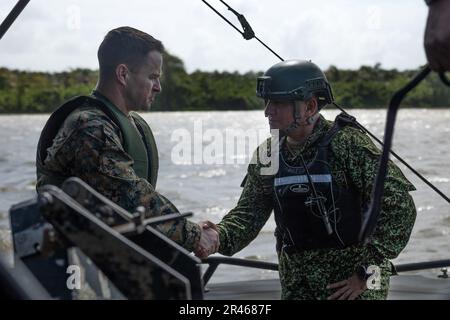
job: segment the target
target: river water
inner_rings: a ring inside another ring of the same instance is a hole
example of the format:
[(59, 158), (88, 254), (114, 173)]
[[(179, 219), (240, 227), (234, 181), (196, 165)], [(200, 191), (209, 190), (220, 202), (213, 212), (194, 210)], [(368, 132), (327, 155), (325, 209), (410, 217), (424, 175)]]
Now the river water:
[[(191, 210), (194, 214), (193, 220), (198, 221), (206, 219), (217, 222), (236, 204), (241, 192), (240, 184), (245, 174), (252, 147), (239, 148), (238, 143), (232, 144), (233, 137), (249, 133), (261, 138), (269, 136), (267, 120), (262, 111), (196, 112), (144, 113), (143, 117), (151, 124), (159, 148), (160, 168), (157, 190), (171, 200), (183, 212)], [(35, 153), (39, 135), (49, 115), (1, 115), (0, 120), (0, 249), (4, 252), (11, 252), (8, 211), (12, 204), (32, 198), (35, 193)], [(428, 110), (424, 108), (399, 111), (393, 149), (448, 196), (450, 192), (450, 109)], [(418, 190), (412, 193), (418, 212), (416, 223), (409, 243), (394, 263), (414, 262), (450, 258), (450, 208), (447, 203), (406, 168), (398, 165)], [(263, 261), (276, 262), (275, 245), (273, 234), (275, 224), (272, 216), (260, 234), (250, 245), (234, 256)], [(211, 281), (217, 283), (231, 280), (273, 278), (278, 275), (274, 272), (228, 266), (220, 266)], [(385, 121), (385, 110), (355, 109), (350, 112), (373, 133), (381, 138)], [(328, 119), (333, 119), (338, 111), (327, 110), (322, 113)], [(180, 154), (180, 146), (190, 146)]]

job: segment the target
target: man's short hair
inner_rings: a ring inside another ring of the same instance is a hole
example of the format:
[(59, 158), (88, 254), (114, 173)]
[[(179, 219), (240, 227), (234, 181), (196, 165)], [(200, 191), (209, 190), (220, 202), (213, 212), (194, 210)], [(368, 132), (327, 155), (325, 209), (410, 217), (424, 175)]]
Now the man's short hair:
[(98, 55), (100, 76), (108, 76), (114, 73), (118, 64), (125, 64), (131, 68), (132, 68), (140, 64), (149, 52), (155, 50), (163, 54), (164, 48), (162, 42), (158, 40), (146, 33), (131, 27), (119, 27), (108, 32), (101, 44), (98, 50)]

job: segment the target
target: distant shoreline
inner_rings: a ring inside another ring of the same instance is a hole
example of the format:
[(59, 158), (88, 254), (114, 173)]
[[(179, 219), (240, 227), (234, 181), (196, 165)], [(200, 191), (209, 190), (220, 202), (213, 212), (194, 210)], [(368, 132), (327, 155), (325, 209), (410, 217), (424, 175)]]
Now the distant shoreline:
[[(160, 112), (178, 111), (228, 111), (263, 110), (263, 101), (256, 96), (256, 79), (264, 73), (260, 72), (249, 72), (242, 74), (237, 72), (217, 71), (209, 72), (197, 70), (189, 73), (185, 70), (183, 61), (176, 56), (165, 54), (162, 79), (162, 91), (152, 106), (152, 110)], [(13, 70), (0, 67), (0, 114), (32, 114), (51, 113), (66, 100), (77, 95), (89, 95), (97, 83), (98, 70), (78, 69), (53, 73)], [(365, 109), (379, 109), (386, 108), (395, 91), (403, 88), (421, 69), (399, 71), (395, 69), (382, 69), (380, 63), (373, 66), (361, 66), (358, 70), (340, 69), (332, 65), (324, 72), (331, 85), (336, 103), (345, 106), (361, 106)], [(402, 104), (414, 108), (426, 108), (445, 109), (450, 107), (450, 89), (443, 84), (436, 73), (432, 73), (426, 79), (406, 96)]]

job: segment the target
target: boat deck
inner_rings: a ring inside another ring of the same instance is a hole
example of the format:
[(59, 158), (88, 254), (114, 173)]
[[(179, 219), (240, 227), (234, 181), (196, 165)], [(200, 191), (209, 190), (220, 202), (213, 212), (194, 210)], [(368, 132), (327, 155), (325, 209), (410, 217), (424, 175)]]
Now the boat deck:
[[(401, 275), (391, 277), (390, 286), (390, 291), (388, 297), (389, 300), (450, 300), (450, 278), (446, 279), (431, 278), (420, 275)], [(280, 300), (281, 292), (280, 284), (278, 279), (245, 281), (211, 284), (207, 284), (207, 291), (205, 294), (205, 300)]]

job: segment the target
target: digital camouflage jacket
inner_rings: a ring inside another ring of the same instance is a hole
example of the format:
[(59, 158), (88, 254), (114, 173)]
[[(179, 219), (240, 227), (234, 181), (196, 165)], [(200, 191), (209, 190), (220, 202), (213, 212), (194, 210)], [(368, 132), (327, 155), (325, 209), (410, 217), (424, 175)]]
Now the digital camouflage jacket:
[[(282, 288), (282, 299), (325, 299), (335, 291), (326, 289), (326, 285), (349, 278), (355, 271), (358, 265), (377, 265), (381, 271), (381, 290), (367, 290), (359, 297), (363, 299), (381, 299), (387, 296), (391, 266), (388, 260), (397, 257), (407, 244), (415, 221), (416, 211), (413, 200), (409, 193), (415, 189), (394, 163), (390, 162), (386, 180), (382, 208), (374, 235), (370, 244), (349, 246), (343, 249), (316, 249), (288, 255), (284, 252), (278, 252), (280, 277)], [(260, 174), (263, 166), (259, 160), (248, 166), (247, 177), (237, 206), (228, 213), (218, 225), (220, 240), (219, 252), (225, 255), (232, 255), (244, 248), (256, 237), (268, 219), (274, 207), (274, 196), (273, 192), (274, 176)], [(368, 136), (360, 130), (347, 125), (337, 133), (330, 145), (329, 159), (332, 175), (338, 184), (352, 184), (361, 194), (364, 208), (369, 202), (380, 153)], [(302, 145), (287, 148), (285, 143), (279, 148), (289, 166), (301, 166), (300, 152), (307, 163), (316, 154), (319, 141), (334, 124), (321, 116), (312, 133)], [(270, 148), (270, 140), (258, 147), (257, 154), (263, 148)]]

